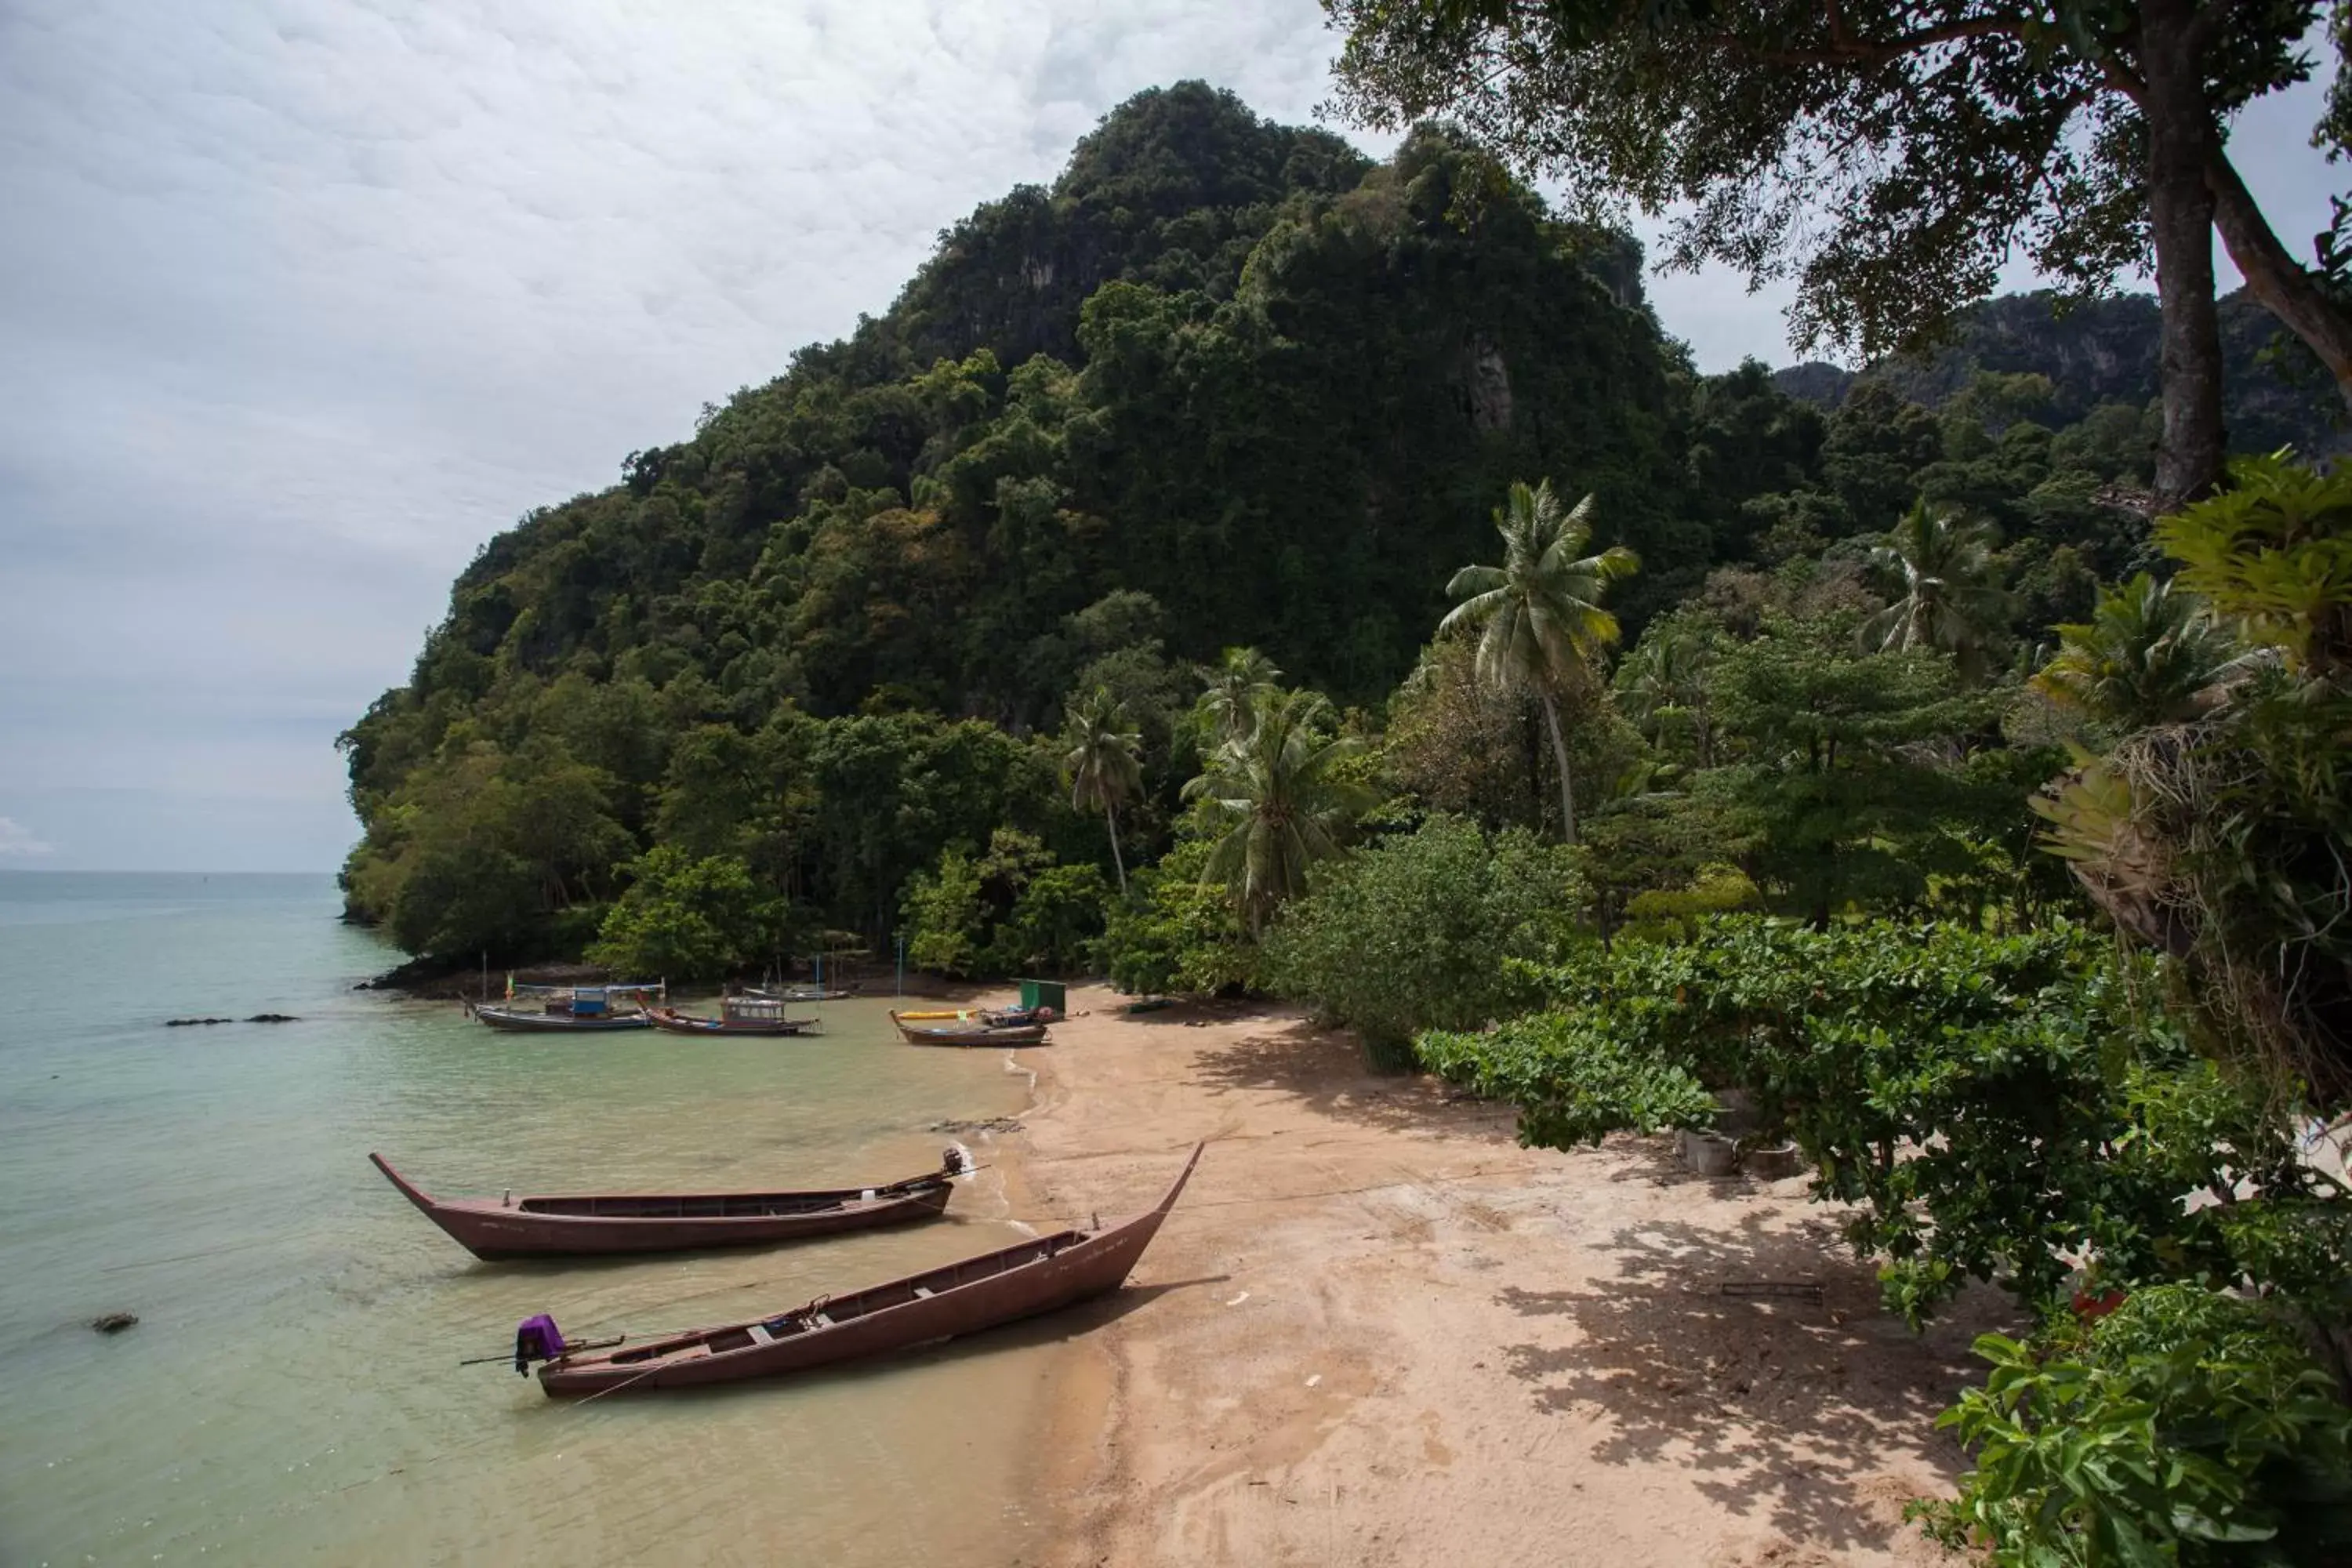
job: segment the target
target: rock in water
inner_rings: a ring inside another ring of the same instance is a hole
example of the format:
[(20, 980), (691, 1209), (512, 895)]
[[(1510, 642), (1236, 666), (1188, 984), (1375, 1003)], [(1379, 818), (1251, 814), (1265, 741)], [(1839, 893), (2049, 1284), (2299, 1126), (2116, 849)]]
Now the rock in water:
[(107, 1313), (90, 1321), (89, 1327), (101, 1334), (116, 1334), (137, 1324), (141, 1321), (136, 1314), (118, 1311)]
[(245, 1021), (251, 1023), (278, 1023), (299, 1021), (296, 1016), (275, 1013), (263, 1013), (252, 1016)]

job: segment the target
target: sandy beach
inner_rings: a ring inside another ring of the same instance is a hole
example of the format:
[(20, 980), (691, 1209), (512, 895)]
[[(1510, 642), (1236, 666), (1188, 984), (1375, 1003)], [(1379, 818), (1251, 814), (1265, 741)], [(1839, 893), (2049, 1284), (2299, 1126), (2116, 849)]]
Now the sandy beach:
[[(1838, 1211), (1806, 1202), (1803, 1182), (1711, 1181), (1684, 1173), (1663, 1140), (1623, 1139), (1573, 1154), (1518, 1148), (1508, 1109), (1465, 1099), (1435, 1080), (1369, 1076), (1350, 1042), (1279, 1007), (1183, 1006), (1128, 1017), (1108, 990), (1076, 991), (1052, 1047), (1017, 1053), (1036, 1078), (1036, 1101), (1014, 1143), (1018, 1200), (1039, 1223), (1124, 1215), (1154, 1195), (1195, 1139), (1211, 1143), (1189, 1193), (1123, 1293), (1094, 1309), (1055, 1374), (1036, 1499), (1066, 1518), (1054, 1563), (1679, 1564), (1788, 1568), (1945, 1561), (1900, 1515), (1906, 1498), (1945, 1489), (1960, 1456), (1932, 1422), (1967, 1376), (1971, 1337), (2012, 1323), (2002, 1297), (1975, 1290), (1923, 1337), (1879, 1310), (1875, 1279), (1837, 1240)], [(1811, 1282), (1821, 1298), (1736, 1295), (1742, 1287)]]

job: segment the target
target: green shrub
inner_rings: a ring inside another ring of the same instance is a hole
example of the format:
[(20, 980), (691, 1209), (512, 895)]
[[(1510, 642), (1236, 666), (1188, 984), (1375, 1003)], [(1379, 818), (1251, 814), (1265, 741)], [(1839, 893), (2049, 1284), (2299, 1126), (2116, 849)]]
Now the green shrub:
[[(1692, 943), (1586, 950), (1536, 976), (1557, 1009), (1543, 1021), (1423, 1046), (1432, 1066), (1517, 1103), (1526, 1142), (1564, 1147), (1612, 1130), (1672, 1124), (1683, 1082), (1748, 1089), (1769, 1131), (1786, 1131), (1815, 1165), (1814, 1196), (1853, 1205), (1846, 1235), (1860, 1254), (1879, 1258), (1888, 1303), (1917, 1321), (1973, 1279), (2000, 1282), (2038, 1306), (2054, 1301), (2080, 1256), (2094, 1255), (2120, 1280), (2239, 1277), (2263, 1268), (2315, 1322), (2342, 1321), (2344, 1289), (2326, 1270), (2345, 1255), (2344, 1205), (2294, 1157), (2284, 1110), (2196, 1056), (2176, 1032), (2147, 1013), (2107, 945), (2080, 927), (1999, 939), (1950, 927), (1853, 926), (1819, 932), (1744, 917), (1709, 921)], [(2239, 1195), (2191, 1213), (2186, 1198), (2200, 1188)]]
[(908, 927), (908, 959), (915, 967), (962, 979), (976, 976), (988, 946), (989, 911), (973, 862), (960, 848), (949, 847), (930, 872), (916, 872), (909, 879), (901, 903)]
[(1213, 846), (1206, 839), (1186, 836), (1155, 866), (1132, 877), (1129, 899), (1110, 908), (1101, 948), (1113, 984), (1128, 994), (1207, 993), (1255, 988), (1259, 977), (1259, 954), (1225, 890), (1201, 880)]
[(1541, 843), (1524, 828), (1488, 836), (1465, 818), (1435, 815), (1412, 833), (1392, 836), (1320, 870), (1308, 894), (1288, 907), (1265, 941), (1268, 984), (1280, 995), (1311, 1004), (1328, 1020), (1359, 1031), (1374, 1067), (1392, 1070), (1412, 1066), (1412, 1037), (1424, 1029), (1473, 1027), (1517, 1010), (1536, 999), (1512, 962), (1549, 958), (1570, 936), (1570, 922), (1584, 896), (1571, 851)]
[(1550, 1013), (1524, 1017), (1481, 1034), (1434, 1030), (1421, 1036), (1415, 1047), (1422, 1066), (1485, 1097), (1510, 1101), (1519, 1108), (1522, 1142), (1558, 1149), (1598, 1142), (1609, 1132), (1628, 1130), (1645, 1133), (1710, 1124), (1717, 1110), (1714, 1096), (1687, 1069), (1633, 1049), (1580, 1016)]
[(1093, 961), (1103, 929), (1108, 889), (1098, 868), (1089, 864), (1062, 865), (1031, 835), (999, 828), (985, 854), (975, 858), (954, 846), (942, 852), (934, 868), (910, 878), (902, 905), (909, 929), (908, 958), (919, 967), (962, 979), (1002, 979), (1024, 971), (1064, 974), (1084, 969)]
[(1948, 1547), (1990, 1546), (1996, 1563), (2036, 1567), (2083, 1564), (2337, 1564), (2352, 1559), (2352, 1413), (2337, 1401), (2333, 1384), (2287, 1333), (2247, 1300), (2185, 1283), (2145, 1289), (2086, 1328), (2066, 1324), (2034, 1347), (1997, 1334), (1980, 1337), (1976, 1349), (1993, 1368), (1984, 1387), (1968, 1390), (1941, 1420), (1976, 1457), (1956, 1499), (1912, 1505), (1932, 1536)]
[(631, 864), (635, 882), (607, 913), (587, 954), (591, 962), (641, 978), (708, 979), (759, 960), (782, 947), (782, 902), (763, 896), (741, 861), (727, 855), (698, 858), (667, 845), (653, 849)]

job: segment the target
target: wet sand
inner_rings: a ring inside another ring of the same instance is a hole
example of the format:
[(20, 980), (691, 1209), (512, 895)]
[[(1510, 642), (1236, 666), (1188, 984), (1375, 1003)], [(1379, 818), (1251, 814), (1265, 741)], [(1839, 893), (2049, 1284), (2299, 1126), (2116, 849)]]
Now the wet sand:
[[(1108, 990), (1076, 991), (1052, 1047), (1016, 1054), (1037, 1075), (1036, 1101), (1011, 1144), (1018, 1212), (1040, 1224), (1128, 1215), (1155, 1195), (1195, 1138), (1212, 1141), (1187, 1195), (1121, 1295), (1072, 1313), (1040, 1439), (1033, 1502), (1061, 1516), (1048, 1563), (1702, 1563), (1716, 1568), (1947, 1562), (1900, 1514), (1906, 1497), (1948, 1489), (1961, 1456), (1931, 1425), (1970, 1373), (1970, 1338), (2012, 1322), (2002, 1297), (1976, 1290), (1922, 1338), (1878, 1309), (1875, 1279), (1837, 1240), (1838, 1211), (1807, 1202), (1803, 1182), (1711, 1181), (1683, 1173), (1662, 1140), (1622, 1139), (1573, 1154), (1517, 1148), (1508, 1110), (1462, 1098), (1436, 1080), (1369, 1076), (1351, 1043), (1279, 1008), (1190, 1006), (1127, 1017)], [(1727, 1295), (1724, 1284), (1821, 1281), (1822, 1300)]]

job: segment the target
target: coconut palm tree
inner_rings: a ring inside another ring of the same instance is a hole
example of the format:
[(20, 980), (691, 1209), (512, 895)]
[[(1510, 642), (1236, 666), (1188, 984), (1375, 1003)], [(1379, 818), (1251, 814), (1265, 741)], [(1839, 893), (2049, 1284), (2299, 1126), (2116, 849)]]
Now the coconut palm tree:
[(1254, 721), (1213, 752), (1203, 773), (1185, 784), (1184, 799), (1206, 801), (1226, 829), (1212, 848), (1202, 880), (1227, 887), (1254, 934), (1279, 904), (1303, 891), (1310, 865), (1337, 852), (1360, 815), (1372, 804), (1370, 790), (1338, 773), (1339, 763), (1362, 751), (1360, 741), (1335, 734), (1336, 716), (1327, 698), (1310, 690), (1263, 692), (1254, 702)]
[(1952, 654), (1964, 678), (1974, 681), (1985, 673), (1987, 649), (2012, 611), (2012, 599), (1999, 584), (1991, 554), (1999, 537), (1991, 525), (1948, 511), (1931, 511), (1923, 497), (1871, 552), (1874, 564), (1899, 579), (1903, 591), (1894, 603), (1864, 624), (1863, 646), (1878, 652), (1931, 647)]
[(1139, 733), (1128, 730), (1128, 713), (1108, 690), (1098, 688), (1069, 715), (1064, 738), (1068, 746), (1063, 763), (1072, 784), (1071, 804), (1076, 810), (1101, 809), (1106, 818), (1119, 889), (1123, 897), (1127, 889), (1116, 816), (1118, 805), (1140, 789)]
[(1658, 742), (1661, 716), (1671, 710), (1689, 714), (1700, 768), (1712, 767), (1711, 728), (1706, 676), (1716, 655), (1712, 640), (1697, 627), (1668, 618), (1654, 623), (1619, 669), (1616, 684), (1622, 705), (1629, 716), (1648, 726), (1652, 742)]
[(2200, 598), (2143, 572), (2101, 596), (2090, 623), (2059, 626), (2060, 648), (2031, 684), (2056, 702), (2125, 732), (2186, 719), (2197, 710), (2199, 696), (2240, 663), (2241, 648), (2231, 633), (2210, 617)]
[(1260, 699), (1277, 691), (1281, 672), (1267, 657), (1252, 647), (1227, 647), (1218, 664), (1201, 670), (1207, 685), (1198, 705), (1209, 722), (1212, 744), (1221, 744), (1237, 738), (1253, 720)]
[(1617, 639), (1618, 623), (1599, 603), (1609, 583), (1639, 570), (1638, 556), (1622, 545), (1587, 556), (1593, 497), (1588, 495), (1572, 510), (1564, 511), (1548, 479), (1534, 489), (1516, 482), (1493, 518), (1507, 547), (1503, 565), (1465, 565), (1448, 582), (1448, 595), (1461, 601), (1441, 622), (1438, 634), (1475, 633), (1478, 636), (1475, 667), (1480, 682), (1497, 688), (1522, 686), (1536, 692), (1543, 707), (1560, 777), (1564, 839), (1577, 842), (1573, 782), (1559, 715), (1559, 700), (1590, 673), (1601, 649)]

